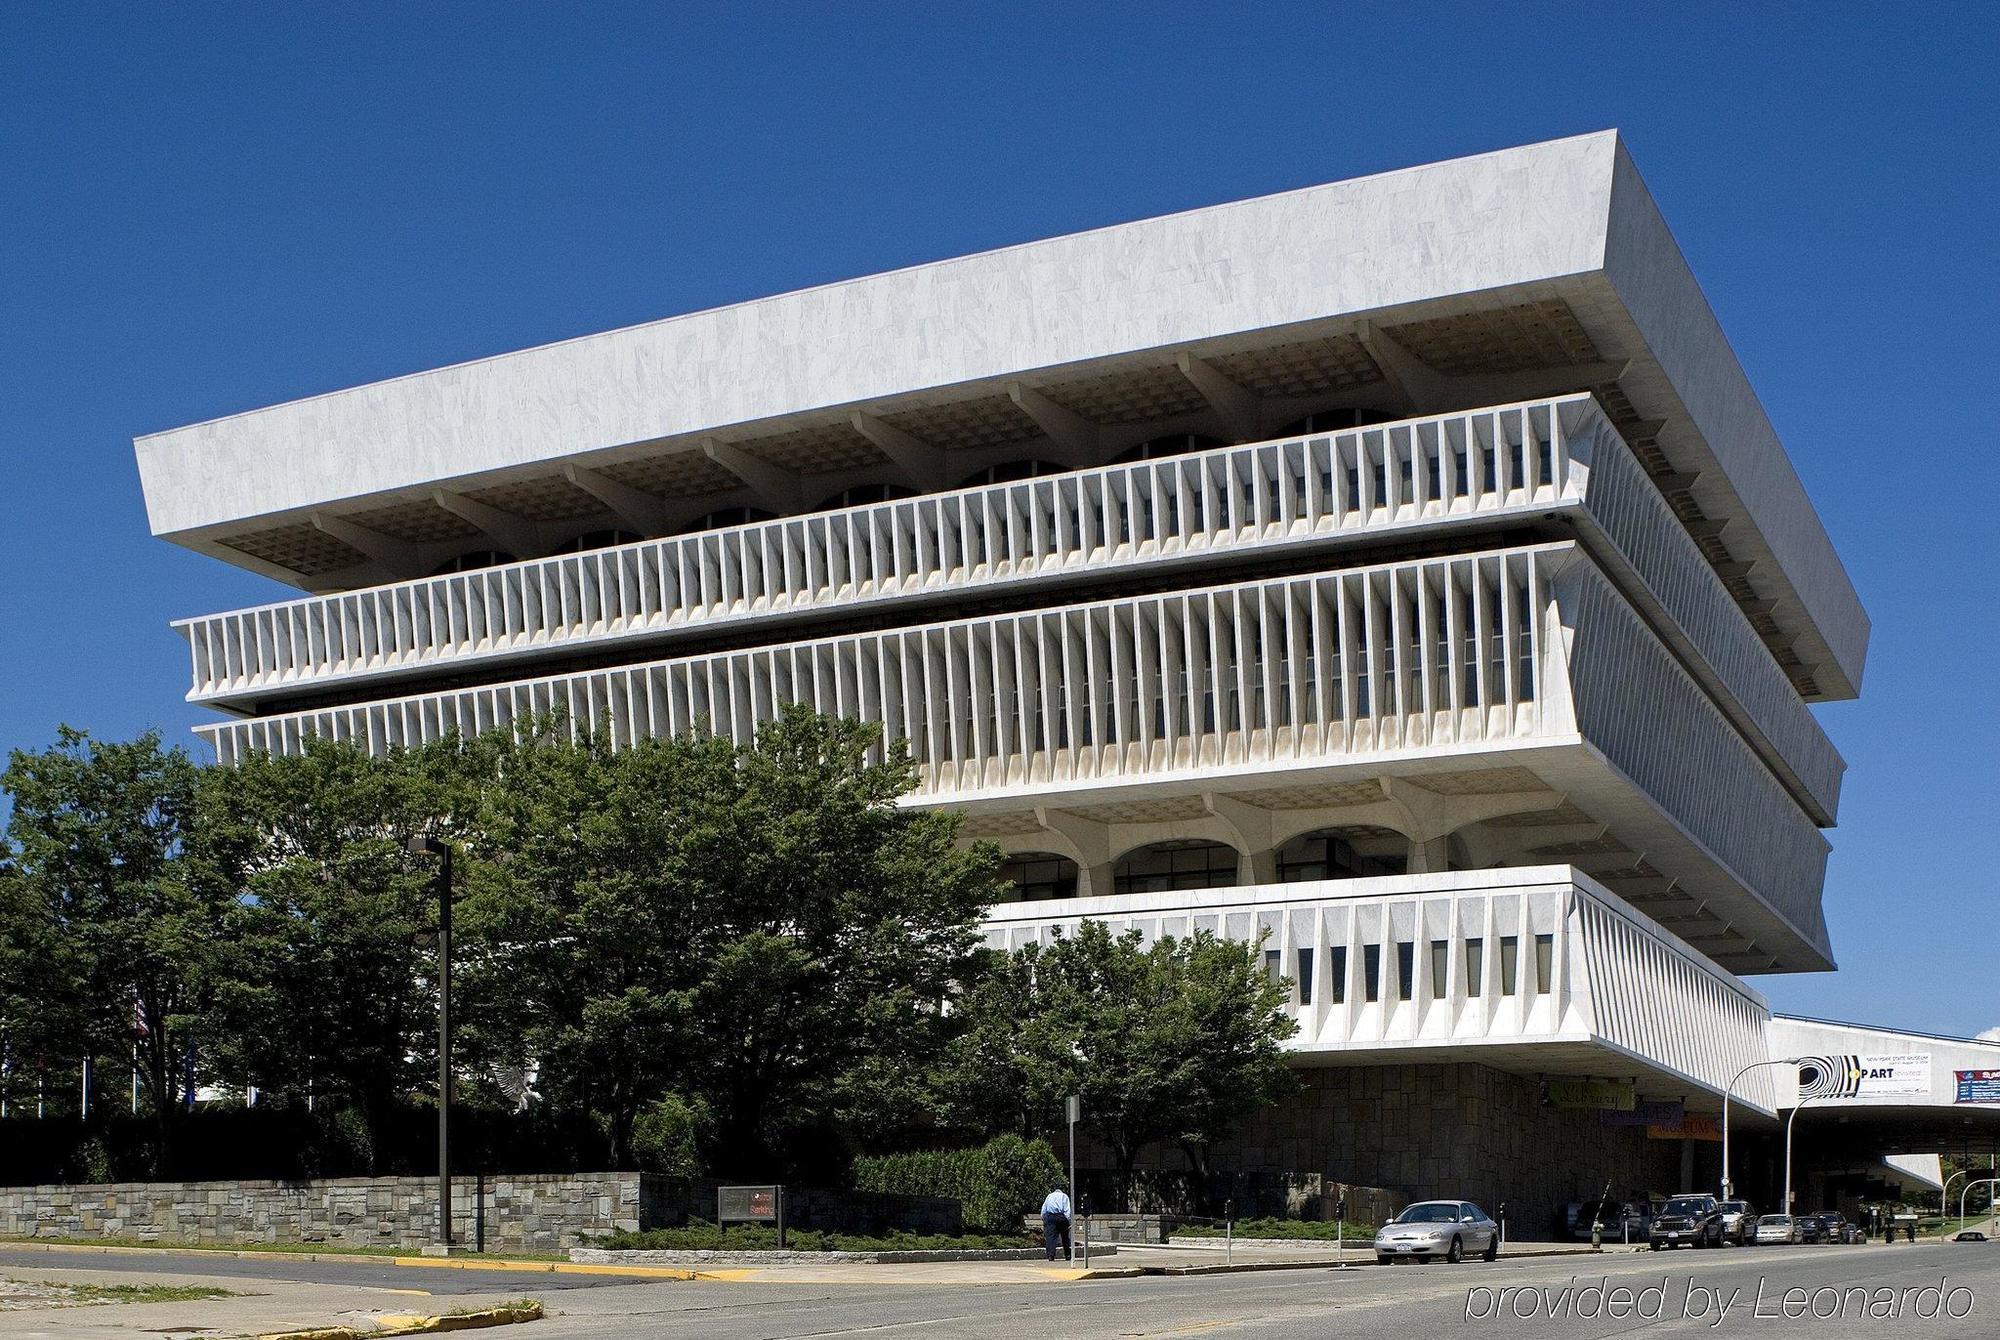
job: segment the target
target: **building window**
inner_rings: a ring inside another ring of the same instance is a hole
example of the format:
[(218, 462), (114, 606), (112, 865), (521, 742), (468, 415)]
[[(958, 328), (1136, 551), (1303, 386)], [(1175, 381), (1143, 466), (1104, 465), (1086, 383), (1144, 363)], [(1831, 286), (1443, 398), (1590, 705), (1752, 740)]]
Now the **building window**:
[(1281, 951), (1274, 949), (1264, 951), (1264, 964), (1267, 978), (1272, 984), (1276, 984), (1282, 979)]
[(1433, 939), (1430, 943), (1431, 994), (1433, 998), (1443, 999), (1447, 993), (1449, 941), (1441, 939)]
[(1346, 999), (1347, 951), (1346, 946), (1334, 946), (1329, 948), (1329, 999), (1332, 1004), (1344, 1004)]
[(1008, 901), (1033, 901), (1075, 897), (1078, 885), (1078, 868), (1075, 862), (1052, 853), (1023, 853), (1008, 858), (1001, 866), (999, 879), (1013, 887)]
[(1364, 1000), (1370, 1004), (1380, 1000), (1381, 945), (1377, 944), (1364, 945), (1363, 959), (1364, 979)]
[(590, 531), (577, 536), (559, 546), (557, 552), (577, 553), (638, 542), (643, 537), (631, 531), (620, 529), (603, 529)]
[(1114, 868), (1114, 887), (1118, 894), (1159, 892), (1235, 886), (1238, 881), (1239, 856), (1235, 849), (1224, 844), (1192, 840), (1157, 843), (1138, 849), (1122, 858)]
[(1359, 853), (1348, 839), (1330, 830), (1324, 830), (1295, 837), (1280, 848), (1276, 862), (1279, 882), (1295, 882), (1406, 874), (1407, 857), (1402, 855), (1366, 856)]
[(430, 575), (434, 576), (473, 571), (519, 561), (515, 555), (501, 551), (481, 549), (458, 555), (439, 566)]
[(916, 496), (918, 491), (906, 486), (894, 484), (862, 484), (845, 489), (822, 500), (813, 511), (826, 511), (870, 504)]
[(1548, 994), (1552, 988), (1553, 934), (1537, 934), (1534, 939), (1536, 994)]
[(1475, 997), (1483, 994), (1483, 940), (1479, 938), (1468, 938), (1465, 942), (1465, 990), (1467, 995)]
[(697, 518), (682, 529), (682, 533), (691, 533), (749, 524), (775, 519), (775, 514), (765, 509), (748, 507), (733, 507), (712, 511)]
[(1414, 990), (1415, 961), (1414, 954), (1415, 945), (1413, 941), (1397, 942), (1397, 992), (1399, 1000), (1407, 1001), (1412, 999)]
[(1309, 1006), (1313, 1003), (1314, 987), (1313, 983), (1314, 951), (1311, 947), (1300, 947), (1295, 951), (1296, 963), (1296, 991), (1298, 1003), (1302, 1006)]
[(1064, 473), (1065, 467), (1043, 459), (1024, 459), (990, 466), (969, 475), (960, 481), (959, 488), (969, 488)]
[(1502, 936), (1500, 943), (1501, 995), (1512, 996), (1518, 992), (1518, 937), (1510, 936)]

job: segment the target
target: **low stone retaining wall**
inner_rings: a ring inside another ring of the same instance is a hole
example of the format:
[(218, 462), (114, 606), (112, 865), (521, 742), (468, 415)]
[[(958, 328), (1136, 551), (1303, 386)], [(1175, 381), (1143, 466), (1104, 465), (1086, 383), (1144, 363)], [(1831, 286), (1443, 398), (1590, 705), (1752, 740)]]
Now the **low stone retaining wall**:
[[(261, 1242), (290, 1242), (418, 1248), (435, 1240), (437, 1195), (435, 1179), (416, 1177), (334, 1179), (294, 1183), (270, 1181), (115, 1184), (0, 1188), (0, 1236), (137, 1238), (206, 1246)], [(559, 1251), (590, 1235), (642, 1228), (642, 1175), (636, 1173), (460, 1177), (453, 1182), (454, 1236), (468, 1245), (483, 1242), (488, 1251)]]
[[(727, 1251), (705, 1250), (611, 1250), (573, 1247), (568, 1254), (572, 1263), (601, 1265), (736, 1266), (831, 1263), (905, 1264), (935, 1262), (1006, 1261), (1043, 1259), (1046, 1253), (1040, 1248), (953, 1250), (816, 1251), (766, 1250)], [(1091, 1258), (1116, 1254), (1116, 1246), (1090, 1247)]]

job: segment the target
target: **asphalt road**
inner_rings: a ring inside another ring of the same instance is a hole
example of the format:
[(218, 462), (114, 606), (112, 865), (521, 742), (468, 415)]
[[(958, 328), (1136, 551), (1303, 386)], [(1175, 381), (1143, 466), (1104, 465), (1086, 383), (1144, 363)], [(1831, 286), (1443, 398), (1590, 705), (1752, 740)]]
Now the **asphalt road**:
[(91, 1270), (152, 1277), (168, 1274), (247, 1280), (285, 1281), (373, 1288), (420, 1289), (435, 1295), (513, 1293), (544, 1298), (565, 1291), (622, 1282), (597, 1276), (394, 1266), (388, 1259), (359, 1256), (338, 1260), (309, 1261), (283, 1255), (235, 1257), (174, 1252), (165, 1248), (125, 1252), (102, 1252), (25, 1249), (0, 1246), (0, 1274), (22, 1274), (40, 1270)]
[[(2000, 1244), (1921, 1243), (1606, 1254), (1348, 1269), (1317, 1268), (1204, 1276), (969, 1285), (853, 1283), (640, 1282), (612, 1277), (400, 1267), (369, 1258), (333, 1261), (193, 1256), (167, 1251), (107, 1254), (0, 1249), (0, 1274), (64, 1268), (214, 1277), (222, 1281), (285, 1280), (368, 1289), (424, 1289), (440, 1297), (471, 1293), (540, 1296), (550, 1316), (519, 1333), (521, 1340), (627, 1340), (651, 1336), (697, 1336), (707, 1340), (825, 1340), (829, 1337), (943, 1336), (987, 1340), (1207, 1335), (1401, 1340), (1455, 1334), (1584, 1340), (1616, 1335), (1782, 1335), (2000, 1337)], [(1808, 1316), (1786, 1318), (1788, 1289)], [(48, 1318), (64, 1324), (100, 1309), (84, 1309)], [(1813, 1318), (1814, 1305), (1838, 1315)]]
[[(974, 1287), (765, 1285), (729, 1283), (638, 1284), (576, 1292), (549, 1300), (551, 1315), (523, 1340), (695, 1336), (716, 1340), (827, 1340), (831, 1337), (945, 1336), (981, 1340), (1208, 1335), (1399, 1340), (1456, 1334), (1566, 1340), (1629, 1335), (1780, 1334), (1969, 1337), (2000, 1336), (2000, 1247), (1939, 1244), (1624, 1254), (1364, 1268)], [(1914, 1315), (1930, 1298), (1891, 1293), (1903, 1306), (1902, 1316), (1786, 1320), (1783, 1293), (1800, 1287), (1808, 1307), (1821, 1287), (1903, 1290), (1940, 1283), (1967, 1290), (1950, 1298), (1960, 1317), (1945, 1316), (1941, 1293), (1936, 1319)], [(1635, 1290), (1634, 1307), (1657, 1314), (1612, 1316), (1593, 1295), (1560, 1292), (1573, 1280), (1586, 1287), (1603, 1280)], [(1727, 1303), (1715, 1325), (1715, 1289)], [(1537, 1290), (1522, 1303), (1521, 1287)]]

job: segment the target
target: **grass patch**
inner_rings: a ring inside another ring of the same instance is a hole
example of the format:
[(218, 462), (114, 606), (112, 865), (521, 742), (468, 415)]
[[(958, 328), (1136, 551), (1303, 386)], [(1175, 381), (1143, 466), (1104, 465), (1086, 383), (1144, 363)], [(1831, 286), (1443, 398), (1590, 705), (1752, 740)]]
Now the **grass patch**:
[[(786, 1230), (784, 1249), (804, 1252), (845, 1251), (849, 1252), (983, 1250), (1029, 1248), (1039, 1244), (1028, 1235), (967, 1234), (959, 1236), (894, 1233), (881, 1236), (855, 1235), (809, 1230)], [(593, 1240), (591, 1245), (611, 1250), (716, 1251), (779, 1250), (777, 1230), (759, 1226), (732, 1226), (725, 1228), (699, 1222), (684, 1228), (612, 1233)]]
[[(1372, 1241), (1376, 1230), (1372, 1225), (1348, 1222), (1343, 1236), (1338, 1222), (1260, 1218), (1235, 1221), (1233, 1232), (1235, 1238), (1334, 1242), (1338, 1237), (1343, 1241)], [(1225, 1230), (1222, 1225), (1187, 1224), (1174, 1226), (1170, 1238), (1224, 1238)]]
[[(47, 1291), (47, 1296), (57, 1301), (90, 1304), (136, 1304), (204, 1301), (244, 1295), (226, 1288), (202, 1285), (66, 1283), (53, 1281), (32, 1282), (32, 1286)], [(13, 1279), (10, 1283), (31, 1283)]]

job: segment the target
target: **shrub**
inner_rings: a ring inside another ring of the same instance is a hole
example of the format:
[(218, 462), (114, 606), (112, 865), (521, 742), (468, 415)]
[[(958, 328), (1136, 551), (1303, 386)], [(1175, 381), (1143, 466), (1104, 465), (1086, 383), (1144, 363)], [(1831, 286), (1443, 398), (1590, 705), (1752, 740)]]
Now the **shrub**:
[(1017, 1232), (1022, 1216), (1036, 1209), (1049, 1190), (1066, 1182), (1062, 1165), (1047, 1143), (1006, 1133), (977, 1148), (914, 1152), (861, 1158), (854, 1164), (854, 1184), (859, 1190), (958, 1199), (967, 1230)]

